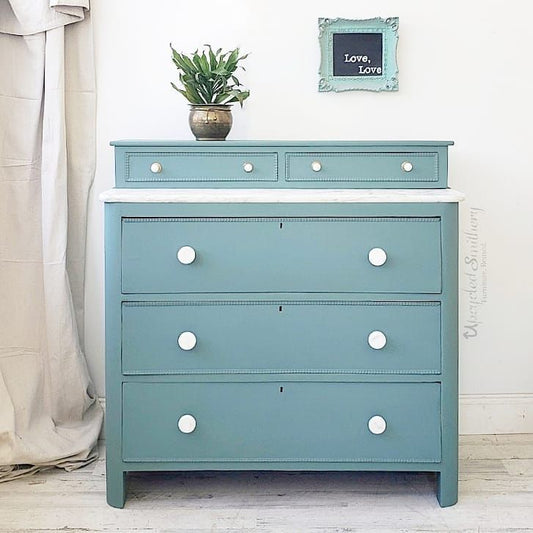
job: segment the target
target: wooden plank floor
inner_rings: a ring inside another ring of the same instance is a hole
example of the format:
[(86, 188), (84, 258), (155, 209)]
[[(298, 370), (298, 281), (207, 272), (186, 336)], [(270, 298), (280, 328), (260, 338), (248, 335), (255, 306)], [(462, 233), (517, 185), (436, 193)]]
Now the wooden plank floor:
[(54, 469), (26, 478), (0, 484), (0, 529), (1, 533), (65, 531), (70, 532), (230, 532), (371, 532), (376, 531), (407, 532), (516, 532), (533, 531), (533, 435), (502, 435), (498, 436), (466, 436), (461, 438), (459, 504), (442, 510), (436, 501), (434, 476), (429, 474), (393, 473), (272, 473), (265, 472), (137, 474), (130, 476), (127, 505), (123, 510), (111, 508), (105, 502), (105, 472), (103, 456), (91, 466), (69, 473)]

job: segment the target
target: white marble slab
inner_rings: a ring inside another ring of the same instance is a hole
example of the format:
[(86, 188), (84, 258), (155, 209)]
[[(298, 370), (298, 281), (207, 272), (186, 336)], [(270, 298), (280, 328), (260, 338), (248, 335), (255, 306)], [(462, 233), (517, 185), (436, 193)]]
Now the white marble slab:
[(101, 193), (99, 197), (102, 202), (113, 203), (259, 203), (410, 203), (453, 203), (462, 201), (465, 197), (463, 193), (452, 189), (120, 189), (116, 188)]

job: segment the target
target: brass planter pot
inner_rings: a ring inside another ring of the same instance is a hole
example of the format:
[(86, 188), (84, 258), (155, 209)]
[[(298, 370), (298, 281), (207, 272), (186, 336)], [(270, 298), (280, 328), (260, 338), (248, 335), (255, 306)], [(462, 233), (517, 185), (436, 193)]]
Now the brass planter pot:
[(195, 136), (197, 140), (210, 140), (223, 141), (231, 130), (232, 122), (231, 106), (227, 105), (191, 105), (189, 117), (189, 124), (192, 132)]

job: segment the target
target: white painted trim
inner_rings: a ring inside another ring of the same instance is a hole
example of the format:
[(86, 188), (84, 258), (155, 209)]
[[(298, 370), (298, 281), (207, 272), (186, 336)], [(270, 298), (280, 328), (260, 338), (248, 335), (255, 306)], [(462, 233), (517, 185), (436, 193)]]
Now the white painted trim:
[[(533, 394), (464, 394), (459, 397), (459, 433), (463, 435), (474, 434), (498, 434), (533, 433)], [(105, 413), (106, 399), (100, 396), (99, 401)], [(105, 415), (104, 424), (100, 436), (100, 440), (105, 440)]]
[(244, 203), (392, 203), (454, 203), (462, 201), (465, 197), (464, 193), (451, 189), (153, 189), (124, 189), (116, 188), (102, 192), (99, 196), (100, 201), (111, 203), (119, 202), (150, 203)]
[(529, 393), (521, 394), (468, 394), (460, 395), (459, 402), (459, 434), (500, 434), (523, 433), (533, 433), (533, 394)]

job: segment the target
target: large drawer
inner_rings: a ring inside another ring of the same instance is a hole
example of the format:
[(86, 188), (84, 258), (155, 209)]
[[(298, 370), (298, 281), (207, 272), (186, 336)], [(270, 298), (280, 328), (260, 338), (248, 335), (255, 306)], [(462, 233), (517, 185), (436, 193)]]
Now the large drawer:
[[(125, 293), (286, 292), (340, 292), (439, 293), (441, 289), (441, 234), (439, 217), (395, 217), (237, 218), (122, 218), (122, 288)], [(177, 257), (178, 250), (191, 246), (196, 252), (192, 263), (183, 265)], [(372, 250), (382, 250), (376, 255), (386, 260), (380, 267), (372, 264), (369, 255)]]
[[(436, 383), (306, 383), (302, 382), (238, 383), (125, 383), (123, 387), (123, 461), (178, 461), (196, 463), (201, 467), (202, 463), (230, 462), (239, 464), (284, 462), (296, 463), (315, 462), (388, 462), (439, 462), (441, 457), (440, 386)], [(369, 431), (369, 420), (376, 416), (383, 418), (386, 426), (384, 433), (376, 434)], [(195, 427), (191, 433), (184, 433), (177, 426), (181, 418), (180, 426), (187, 431)]]
[(429, 187), (428, 183), (439, 181), (439, 173), (438, 154), (434, 152), (417, 153), (409, 152), (398, 153), (354, 152), (344, 151), (342, 152), (303, 152), (287, 153), (286, 158), (286, 180), (290, 182), (336, 182), (340, 188), (350, 184), (358, 183), (362, 186), (373, 187), (378, 183), (380, 187), (391, 186), (416, 187), (416, 183), (421, 183), (425, 187)]
[[(441, 366), (440, 304), (432, 302), (419, 302), (287, 301), (182, 301), (178, 302), (125, 302), (122, 309), (122, 367), (125, 374), (241, 373), (302, 372), (420, 374), (439, 374)], [(192, 342), (186, 343), (187, 336)]]
[(126, 153), (124, 161), (124, 175), (126, 183), (145, 182), (153, 182), (166, 183), (170, 186), (179, 183), (200, 183), (204, 182), (215, 183), (239, 183), (243, 186), (251, 182), (276, 182), (278, 178), (277, 152), (236, 152), (194, 151), (134, 151)]

